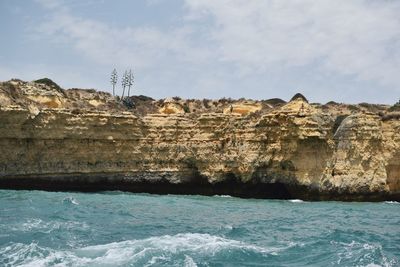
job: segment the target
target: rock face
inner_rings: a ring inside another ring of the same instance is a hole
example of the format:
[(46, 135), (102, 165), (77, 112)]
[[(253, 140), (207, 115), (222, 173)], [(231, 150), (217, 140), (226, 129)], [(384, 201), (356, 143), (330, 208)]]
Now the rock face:
[(155, 100), (145, 97), (133, 97), (134, 108), (128, 108), (109, 94), (90, 90), (74, 89), (64, 90), (45, 84), (14, 80), (0, 84), (0, 188), (15, 188), (59, 190), (126, 190), (136, 192), (202, 194), (228, 194), (245, 197), (280, 198), (298, 198), (316, 200), (400, 200), (400, 119), (388, 111), (389, 106), (380, 105), (310, 104), (303, 97), (297, 97), (288, 103), (281, 101), (223, 100), (183, 100), (179, 98), (165, 100)]

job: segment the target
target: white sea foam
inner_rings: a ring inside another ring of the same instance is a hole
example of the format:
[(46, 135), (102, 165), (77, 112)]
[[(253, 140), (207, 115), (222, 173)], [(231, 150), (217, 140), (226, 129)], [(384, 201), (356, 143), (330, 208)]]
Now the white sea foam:
[(224, 238), (207, 234), (188, 233), (171, 236), (167, 235), (138, 240), (133, 240), (109, 243), (101, 245), (89, 246), (73, 250), (58, 251), (51, 249), (41, 247), (33, 243), (28, 245), (19, 243), (10, 245), (0, 250), (0, 255), (7, 255), (6, 262), (13, 266), (15, 265), (24, 266), (46, 266), (50, 265), (65, 266), (116, 266), (125, 265), (133, 263), (145, 266), (157, 266), (159, 262), (173, 262), (172, 265), (193, 267), (197, 265), (194, 259), (195, 256), (213, 256), (222, 251), (243, 251), (247, 253), (274, 254), (280, 249), (269, 249), (234, 240)]
[(184, 266), (187, 267), (197, 267), (197, 264), (195, 262), (190, 256), (186, 255), (185, 254)]
[(23, 223), (14, 225), (11, 229), (14, 231), (27, 232), (31, 232), (33, 231), (45, 233), (50, 233), (55, 230), (64, 229), (66, 230), (79, 228), (80, 229), (86, 229), (90, 227), (85, 223), (84, 222), (72, 221), (60, 221), (56, 220), (52, 221), (48, 221), (46, 222), (39, 218), (30, 218), (32, 219), (28, 219), (24, 222)]
[(33, 219), (28, 219), (26, 222), (22, 223), (20, 229), (24, 230), (29, 231), (36, 229), (42, 228), (44, 223), (41, 219), (35, 218), (31, 218)]
[(223, 228), (228, 230), (232, 230), (233, 228), (233, 226), (229, 224), (225, 224), (227, 225), (223, 225)]
[(303, 203), (304, 201), (300, 199), (292, 199), (290, 200), (289, 201), (289, 202), (296, 203)]
[(232, 196), (228, 195), (214, 195), (214, 197), (228, 198), (232, 198)]
[[(349, 265), (350, 261), (354, 265), (356, 259), (360, 265), (356, 266), (371, 266), (369, 267), (381, 266), (388, 267), (397, 266), (395, 260), (389, 260), (384, 254), (383, 247), (379, 244), (374, 244), (358, 242), (353, 240), (349, 243), (343, 242), (331, 241), (331, 244), (337, 248), (338, 252), (338, 258), (336, 263), (340, 265)], [(370, 263), (367, 265), (365, 265), (366, 262), (370, 262), (379, 257), (381, 257), (380, 266), (374, 263)]]
[(400, 202), (394, 201), (385, 201), (386, 204), (400, 204)]
[(79, 203), (75, 198), (71, 197), (68, 197), (64, 198), (62, 202), (68, 204), (79, 205)]
[(161, 261), (167, 261), (169, 258), (165, 256), (154, 256), (143, 266), (146, 267), (155, 266), (155, 264), (160, 262)]
[(40, 258), (44, 258), (47, 257), (47, 250), (39, 246), (35, 242), (27, 245), (19, 243), (15, 243), (0, 249), (0, 255), (7, 255), (7, 260), (3, 259), (2, 264), (5, 264), (7, 266), (14, 266), (18, 265), (22, 266), (28, 262), (35, 261)]

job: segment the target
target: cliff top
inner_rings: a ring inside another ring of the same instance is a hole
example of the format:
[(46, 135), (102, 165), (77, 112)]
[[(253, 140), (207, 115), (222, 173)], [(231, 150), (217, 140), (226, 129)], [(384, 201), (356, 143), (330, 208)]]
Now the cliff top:
[(238, 116), (244, 116), (269, 113), (276, 111), (288, 112), (300, 114), (310, 112), (326, 112), (335, 115), (343, 115), (360, 112), (368, 112), (377, 114), (387, 119), (400, 118), (400, 105), (393, 106), (376, 104), (361, 103), (356, 105), (340, 104), (332, 101), (325, 104), (311, 103), (302, 95), (298, 93), (288, 102), (278, 98), (264, 100), (238, 99), (224, 98), (216, 100), (204, 99), (183, 99), (179, 97), (175, 97), (156, 100), (146, 96), (132, 96), (122, 101), (119, 96), (113, 97), (110, 93), (87, 89), (63, 89), (47, 77), (39, 80), (28, 82), (16, 79), (0, 83), (0, 108), (23, 108), (31, 110), (54, 109), (66, 109), (76, 113), (92, 111), (115, 113), (122, 113), (126, 112), (141, 116), (149, 114), (184, 114), (192, 116), (205, 113), (217, 113), (230, 114)]

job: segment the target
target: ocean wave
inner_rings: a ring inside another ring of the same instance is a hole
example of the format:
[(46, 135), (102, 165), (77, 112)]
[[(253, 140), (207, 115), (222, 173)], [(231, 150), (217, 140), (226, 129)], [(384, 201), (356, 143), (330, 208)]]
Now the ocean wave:
[[(390, 259), (385, 256), (382, 246), (379, 244), (375, 244), (360, 242), (352, 240), (350, 243), (343, 242), (331, 241), (331, 244), (337, 248), (337, 259), (336, 263), (339, 265), (348, 265), (358, 263), (357, 266), (363, 265), (366, 266), (384, 266), (386, 267), (397, 266), (398, 262), (394, 259)], [(379, 265), (373, 262), (378, 260)]]
[(4, 248), (0, 249), (0, 254), (3, 257), (2, 262), (11, 266), (17, 265), (22, 266), (47, 266), (51, 265), (70, 266), (119, 266), (133, 263), (142, 266), (165, 265), (182, 266), (197, 266), (195, 261), (197, 257), (212, 257), (220, 253), (237, 253), (266, 255), (270, 254), (275, 255), (278, 249), (269, 249), (249, 244), (239, 241), (211, 235), (207, 234), (191, 233), (184, 233), (171, 236), (167, 235), (138, 240), (131, 240), (84, 247), (79, 249), (62, 251), (41, 247), (34, 243), (28, 244), (14, 243)]
[(25, 232), (33, 232), (31, 231), (46, 233), (50, 233), (55, 230), (65, 229), (66, 230), (75, 229), (79, 228), (80, 229), (88, 229), (89, 227), (86, 223), (75, 221), (57, 221), (59, 220), (52, 221), (48, 221), (46, 222), (39, 218), (33, 218), (29, 219), (25, 220), (27, 221), (15, 225), (10, 229), (14, 231)]
[(214, 197), (228, 198), (232, 198), (232, 196), (228, 195), (214, 195)]
[(35, 243), (27, 244), (17, 243), (16, 243), (0, 248), (0, 263), (5, 266), (25, 266), (23, 265), (29, 266), (28, 263), (35, 261), (40, 258), (46, 258), (49, 254), (48, 250), (39, 246)]

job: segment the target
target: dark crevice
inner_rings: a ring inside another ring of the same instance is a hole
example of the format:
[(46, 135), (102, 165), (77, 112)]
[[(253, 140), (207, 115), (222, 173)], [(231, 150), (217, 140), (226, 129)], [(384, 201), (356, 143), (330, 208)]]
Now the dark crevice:
[(344, 119), (348, 117), (348, 115), (338, 115), (336, 118), (332, 128), (332, 134), (335, 134), (337, 130), (340, 126), (344, 120)]
[(211, 195), (229, 195), (246, 198), (262, 198), (289, 199), (293, 197), (287, 187), (281, 183), (244, 183), (239, 181), (232, 173), (228, 179), (218, 183), (210, 183), (201, 176), (192, 177), (185, 180), (188, 182), (175, 184), (169, 182), (165, 179), (158, 179), (154, 182), (137, 180), (133, 181), (128, 179), (103, 176), (78, 177), (68, 176), (55, 178), (51, 176), (30, 178), (26, 177), (0, 178), (0, 188), (7, 189), (12, 189), (58, 191), (72, 191), (91, 192), (116, 190), (140, 193), (169, 194), (188, 194)]
[(248, 183), (239, 182), (233, 175), (231, 178), (219, 183), (209, 183), (201, 176), (193, 177), (185, 180), (188, 182), (175, 184), (163, 179), (157, 179), (153, 181), (128, 178), (122, 175), (100, 175), (95, 176), (91, 175), (76, 175), (35, 177), (18, 177), (0, 178), (0, 189), (27, 190), (64, 191), (93, 192), (118, 190), (136, 193), (169, 194), (200, 195), (212, 196), (213, 195), (229, 195), (244, 198), (275, 199), (299, 199), (316, 201), (321, 200), (360, 201), (378, 201), (389, 200), (400, 201), (400, 194), (394, 194), (390, 195), (381, 192), (360, 194), (354, 194), (343, 192), (319, 192), (314, 188), (293, 184), (286, 184), (278, 182), (270, 183), (252, 181)]

